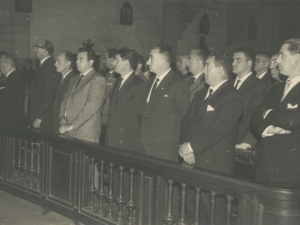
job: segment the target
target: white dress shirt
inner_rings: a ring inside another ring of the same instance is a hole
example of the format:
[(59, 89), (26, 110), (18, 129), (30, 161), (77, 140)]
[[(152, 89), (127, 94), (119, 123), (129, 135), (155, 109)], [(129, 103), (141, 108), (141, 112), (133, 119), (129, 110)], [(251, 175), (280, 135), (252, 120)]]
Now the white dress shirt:
[(237, 91), (241, 86), (244, 81), (252, 74), (252, 70), (251, 72), (244, 76), (245, 77), (239, 78), (237, 75), (234, 85), (235, 88), (237, 81), (237, 80), (241, 80), (240, 81), (237, 87), (236, 87)]
[(122, 86), (131, 74), (132, 74), (133, 70), (123, 76), (120, 77), (123, 78), (120, 86), (119, 89), (120, 90)]

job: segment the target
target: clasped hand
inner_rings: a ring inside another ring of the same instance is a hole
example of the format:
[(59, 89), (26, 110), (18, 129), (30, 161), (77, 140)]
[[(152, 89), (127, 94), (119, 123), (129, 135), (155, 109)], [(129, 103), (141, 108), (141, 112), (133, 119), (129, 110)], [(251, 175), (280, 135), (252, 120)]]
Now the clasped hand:
[(270, 127), (267, 132), (269, 134), (290, 134), (291, 132), (291, 131), (283, 129), (283, 128), (275, 126), (270, 126)]
[(185, 143), (179, 146), (179, 155), (183, 158), (185, 162), (189, 164), (193, 164), (195, 163), (195, 159), (193, 151), (189, 148), (188, 143)]

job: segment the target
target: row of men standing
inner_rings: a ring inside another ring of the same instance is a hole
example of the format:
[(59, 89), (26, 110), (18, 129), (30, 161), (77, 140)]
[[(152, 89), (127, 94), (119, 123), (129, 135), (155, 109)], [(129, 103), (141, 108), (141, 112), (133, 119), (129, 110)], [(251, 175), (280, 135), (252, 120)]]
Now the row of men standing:
[[(72, 137), (98, 143), (101, 131), (101, 121), (106, 133), (105, 142), (109, 146), (141, 153), (159, 158), (178, 162), (178, 153), (186, 162), (199, 167), (228, 174), (233, 174), (234, 148), (253, 149), (259, 139), (268, 140), (267, 135), (255, 132), (257, 125), (251, 129), (251, 119), (254, 113), (264, 100), (266, 91), (274, 81), (266, 73), (261, 74), (268, 78), (267, 82), (260, 79), (261, 73), (256, 76), (251, 72), (255, 61), (257, 71), (258, 66), (263, 60), (259, 54), (255, 56), (252, 50), (248, 48), (238, 48), (233, 55), (233, 62), (224, 54), (216, 53), (209, 55), (204, 51), (200, 49), (193, 50), (188, 57), (188, 68), (192, 75), (183, 80), (171, 68), (171, 50), (166, 46), (157, 46), (151, 49), (147, 63), (151, 72), (157, 74), (146, 82), (134, 73), (138, 63), (138, 54), (133, 49), (123, 48), (114, 52), (107, 51), (104, 58), (108, 67), (112, 70), (106, 77), (102, 76), (93, 69), (94, 57), (94, 51), (89, 49), (81, 49), (77, 56), (76, 66), (80, 74), (76, 75), (72, 69), (72, 61), (73, 55), (66, 50), (57, 55), (55, 61), (51, 56), (54, 51), (53, 44), (47, 40), (35, 45), (36, 56), (41, 63), (32, 81), (29, 94), (30, 98), (30, 124), (33, 128), (44, 131), (60, 133), (67, 137)], [(0, 85), (0, 94), (1, 106), (1, 125), (16, 127), (20, 127), (23, 112), (24, 86), (16, 68), (16, 59), (10, 55), (3, 55), (1, 59), (1, 72), (7, 76)], [(269, 162), (262, 167), (265, 176), (272, 172), (272, 178), (271, 182), (280, 183), (276, 176), (279, 162), (273, 164)], [(281, 177), (289, 171), (286, 166), (281, 171)], [(279, 55), (277, 60), (280, 64), (283, 57)], [(232, 72), (236, 74), (236, 78), (230, 79)], [(280, 86), (277, 84), (272, 86), (269, 92), (274, 88)], [(276, 110), (272, 110), (266, 118), (273, 114)], [(286, 177), (287, 182), (296, 182)], [(283, 70), (283, 62), (278, 68)], [(281, 130), (275, 137), (285, 132)], [(288, 71), (283, 74), (289, 76)], [(292, 173), (296, 174), (294, 169)]]

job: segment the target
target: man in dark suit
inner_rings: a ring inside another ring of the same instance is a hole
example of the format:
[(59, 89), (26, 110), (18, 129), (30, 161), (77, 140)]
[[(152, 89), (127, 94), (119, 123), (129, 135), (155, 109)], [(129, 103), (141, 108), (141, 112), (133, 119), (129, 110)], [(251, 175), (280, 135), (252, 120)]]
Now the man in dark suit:
[(206, 60), (208, 56), (208, 54), (205, 50), (199, 49), (196, 49), (192, 50), (188, 58), (188, 66), (189, 70), (192, 74), (193, 75), (185, 79), (190, 85), (190, 96), (192, 102), (195, 93), (202, 89), (206, 86), (205, 82), (204, 73), (204, 65)]
[[(209, 87), (203, 89), (196, 93), (191, 106), (183, 120), (181, 134), (181, 144), (179, 148), (179, 155), (183, 157), (184, 161), (197, 167), (230, 175), (233, 174), (234, 158), (235, 145), (239, 119), (242, 114), (242, 104), (240, 96), (234, 87), (232, 87), (228, 81), (228, 77), (231, 72), (231, 68), (230, 61), (224, 53), (216, 53), (211, 55), (206, 59), (205, 80)], [(225, 200), (217, 197), (215, 224), (222, 224), (226, 221), (225, 204)], [(202, 216), (209, 216), (210, 206), (209, 194), (202, 192), (202, 197), (207, 213)], [(192, 220), (194, 213), (194, 207), (189, 205), (187, 209)], [(189, 192), (187, 197), (190, 199), (196, 194)]]
[(0, 66), (1, 74), (6, 75), (0, 85), (0, 125), (7, 127), (24, 128), (25, 126), (25, 111), (24, 107), (25, 93), (25, 84), (23, 80), (21, 72), (16, 69), (17, 61), (15, 57), (11, 55), (3, 55), (0, 59)]
[(269, 70), (270, 62), (271, 57), (270, 57), (269, 53), (262, 51), (255, 55), (255, 62), (254, 71), (256, 72), (256, 76), (264, 82), (266, 82), (268, 86), (271, 86), (274, 82), (275, 84), (276, 80), (272, 78), (271, 74)]
[(300, 111), (300, 49), (300, 39), (289, 39), (283, 43), (279, 52), (279, 57), (277, 60), (279, 67), (280, 73), (288, 77), (287, 81), (274, 84), (269, 90), (264, 102), (255, 112), (252, 119), (252, 126), (259, 135), (263, 137), (258, 147), (258, 162), (256, 170), (256, 179), (261, 182), (276, 184), (300, 184)]
[(191, 76), (192, 74), (189, 72), (187, 64), (188, 64), (188, 55), (181, 55), (178, 57), (178, 61), (176, 65), (181, 77), (184, 79), (185, 79)]
[(72, 69), (74, 65), (73, 55), (71, 52), (67, 51), (61, 51), (56, 57), (55, 67), (57, 72), (61, 73), (62, 77), (59, 85), (57, 91), (56, 96), (54, 100), (53, 107), (53, 131), (59, 135), (60, 121), (59, 117), (60, 113), (60, 109), (63, 102), (65, 98), (65, 96), (67, 92), (70, 79), (76, 75)]
[(121, 75), (114, 84), (113, 88), (109, 95), (110, 100), (108, 124), (106, 138), (106, 144), (113, 147), (138, 152), (139, 150), (139, 132), (142, 108), (142, 104), (145, 97), (146, 84), (140, 77), (135, 75), (135, 71), (138, 61), (138, 55), (135, 50), (127, 48), (122, 48), (116, 52), (116, 60), (115, 71)]
[(110, 103), (110, 99), (108, 98), (108, 94), (111, 90), (114, 84), (115, 80), (119, 78), (121, 74), (116, 73), (114, 70), (115, 64), (115, 60), (117, 49), (107, 49), (105, 53), (103, 60), (105, 67), (110, 70), (108, 74), (105, 76), (106, 82), (106, 88), (107, 92), (106, 95), (101, 112), (101, 130), (100, 143), (103, 144), (105, 143), (108, 117), (108, 111)]
[(241, 118), (239, 126), (238, 136), (236, 148), (241, 149), (253, 149), (257, 142), (257, 137), (253, 133), (250, 128), (250, 121), (254, 110), (258, 108), (265, 98), (265, 94), (268, 87), (267, 84), (255, 76), (252, 71), (255, 56), (254, 52), (251, 48), (245, 47), (241, 47), (234, 52), (233, 59), (233, 72), (237, 75), (236, 79), (230, 81), (231, 85), (235, 87), (238, 91), (242, 99), (243, 105), (243, 115)]
[(55, 62), (53, 58), (51, 57), (54, 51), (54, 47), (51, 41), (45, 40), (36, 45), (34, 50), (36, 54), (36, 58), (40, 60), (40, 65), (32, 81), (29, 93), (30, 111), (30, 123), (33, 128), (42, 130), (43, 131), (52, 132), (53, 126), (53, 118), (52, 107), (56, 92), (58, 84), (62, 76), (56, 71), (54, 64)]
[(141, 151), (148, 155), (163, 159), (174, 161), (178, 162), (178, 157), (179, 135), (182, 118), (183, 118), (190, 105), (190, 93), (188, 84), (181, 78), (170, 68), (171, 60), (171, 51), (169, 47), (165, 45), (155, 46), (150, 52), (147, 63), (151, 71), (157, 75), (151, 78), (150, 78), (147, 84), (147, 88), (144, 113), (143, 114), (140, 136), (142, 145)]

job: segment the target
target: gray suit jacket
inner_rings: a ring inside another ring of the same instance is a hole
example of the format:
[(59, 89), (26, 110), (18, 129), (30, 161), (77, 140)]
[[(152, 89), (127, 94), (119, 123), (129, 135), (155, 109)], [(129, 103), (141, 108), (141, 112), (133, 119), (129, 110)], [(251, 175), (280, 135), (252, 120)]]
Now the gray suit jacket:
[(66, 136), (82, 139), (99, 138), (101, 130), (100, 113), (100, 109), (102, 105), (104, 98), (106, 94), (106, 82), (104, 77), (92, 69), (81, 81), (75, 89), (75, 86), (80, 76), (78, 75), (71, 79), (68, 87), (68, 91), (65, 99), (61, 106), (60, 115), (61, 122), (65, 118), (69, 124), (73, 125), (74, 130), (66, 133)]
[(193, 76), (188, 76), (190, 77), (185, 78), (185, 81), (190, 84), (190, 97), (191, 101), (193, 100), (195, 93), (204, 88), (207, 86), (205, 82), (205, 80), (204, 73), (203, 73), (193, 82), (195, 83), (191, 84), (191, 79), (192, 81)]

